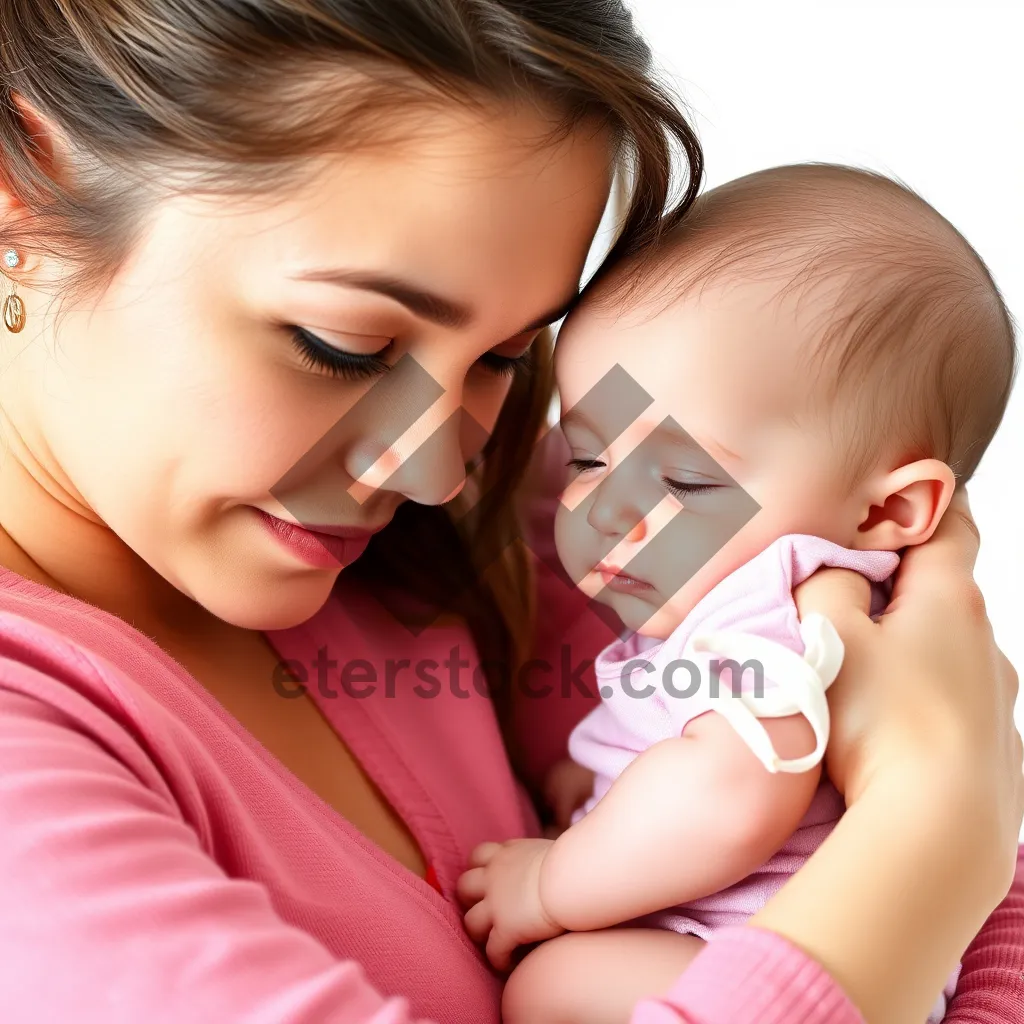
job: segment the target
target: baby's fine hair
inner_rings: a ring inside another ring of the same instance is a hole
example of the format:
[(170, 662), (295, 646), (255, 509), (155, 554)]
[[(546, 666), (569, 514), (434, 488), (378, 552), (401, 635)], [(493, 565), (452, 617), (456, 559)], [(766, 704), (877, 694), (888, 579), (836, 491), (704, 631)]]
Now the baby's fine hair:
[(835, 164), (800, 164), (755, 172), (701, 195), (686, 220), (663, 236), (660, 246), (641, 264), (614, 269), (612, 287), (597, 300), (648, 304), (663, 297), (670, 303), (708, 286), (749, 280), (780, 281), (779, 295), (800, 298), (815, 293), (826, 312), (811, 326), (816, 342), (809, 346), (807, 365), (793, 370), (817, 374), (820, 413), (841, 438), (851, 481), (860, 478), (885, 452), (901, 463), (932, 457), (949, 464), (960, 484), (970, 479), (1004, 415), (1016, 369), (1014, 322), (987, 267), (965, 238), (920, 196), (906, 186), (880, 174)]

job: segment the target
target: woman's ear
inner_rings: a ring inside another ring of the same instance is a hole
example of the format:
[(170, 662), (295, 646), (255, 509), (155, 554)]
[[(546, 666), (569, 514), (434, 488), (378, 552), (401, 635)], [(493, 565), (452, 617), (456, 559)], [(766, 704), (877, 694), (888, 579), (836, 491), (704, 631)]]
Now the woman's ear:
[(931, 537), (951, 500), (956, 486), (955, 476), (949, 466), (937, 459), (926, 459), (911, 463), (875, 478), (868, 485), (865, 511), (857, 530), (854, 547), (861, 550), (883, 550), (894, 551), (923, 543)]
[(44, 172), (55, 179), (61, 169), (62, 158), (65, 148), (65, 142), (55, 124), (46, 117), (32, 104), (19, 93), (14, 93), (11, 98), (22, 128), (27, 138), (31, 140), (31, 157)]
[[(67, 185), (70, 177), (69, 149), (64, 135), (56, 125), (20, 94), (12, 93), (10, 100), (26, 141), (26, 155), (46, 177), (59, 184)], [(6, 222), (9, 218), (21, 216), (26, 212), (19, 197), (6, 187), (1, 187), (0, 192), (0, 218)]]

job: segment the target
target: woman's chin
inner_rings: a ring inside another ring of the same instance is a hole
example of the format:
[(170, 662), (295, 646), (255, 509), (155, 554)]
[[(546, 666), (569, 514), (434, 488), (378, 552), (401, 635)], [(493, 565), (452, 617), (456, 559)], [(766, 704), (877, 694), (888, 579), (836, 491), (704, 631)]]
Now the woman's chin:
[(289, 629), (306, 622), (321, 610), (329, 598), (337, 578), (337, 573), (312, 573), (301, 578), (283, 579), (262, 579), (249, 585), (218, 587), (215, 593), (195, 596), (199, 603), (220, 620), (242, 629), (264, 632)]

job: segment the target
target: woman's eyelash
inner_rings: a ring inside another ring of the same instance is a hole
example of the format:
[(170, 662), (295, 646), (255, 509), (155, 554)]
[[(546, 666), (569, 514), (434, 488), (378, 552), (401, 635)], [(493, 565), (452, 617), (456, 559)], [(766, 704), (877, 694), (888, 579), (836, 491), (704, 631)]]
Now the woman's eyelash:
[(502, 376), (512, 377), (518, 375), (527, 374), (531, 371), (533, 364), (533, 352), (532, 347), (518, 357), (508, 357), (489, 352), (480, 357), (480, 365), (489, 372)]
[(371, 379), (387, 372), (391, 367), (385, 358), (381, 355), (390, 348), (390, 344), (377, 353), (366, 355), (347, 353), (336, 348), (305, 329), (293, 326), (289, 329), (293, 342), (304, 362), (309, 368), (326, 372), (330, 375), (352, 381)]
[(685, 495), (696, 495), (708, 493), (719, 488), (720, 485), (704, 483), (700, 484), (694, 483), (688, 483), (676, 481), (663, 477), (663, 482), (670, 491), (678, 496)]
[[(363, 380), (381, 376), (392, 367), (382, 356), (390, 348), (390, 344), (379, 352), (367, 355), (348, 353), (336, 348), (306, 329), (293, 326), (289, 328), (293, 342), (304, 362), (309, 368), (326, 372), (331, 375), (349, 380)], [(509, 377), (530, 372), (532, 365), (532, 349), (517, 357), (508, 357), (486, 352), (479, 360), (482, 367), (492, 374)]]

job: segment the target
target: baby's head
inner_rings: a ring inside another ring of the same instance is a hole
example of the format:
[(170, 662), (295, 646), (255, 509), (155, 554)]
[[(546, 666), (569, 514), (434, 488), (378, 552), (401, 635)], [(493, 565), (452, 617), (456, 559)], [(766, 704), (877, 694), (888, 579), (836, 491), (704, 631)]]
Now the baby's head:
[(929, 539), (957, 487), (969, 479), (1002, 418), (1015, 371), (1013, 324), (984, 263), (959, 233), (917, 195), (885, 177), (839, 166), (803, 165), (758, 172), (706, 193), (683, 224), (643, 263), (613, 267), (587, 294), (560, 334), (556, 360), (564, 430), (574, 462), (556, 529), (560, 557), (581, 588), (612, 605), (628, 626), (651, 636), (667, 636), (712, 587), (783, 534), (809, 533), (855, 549), (897, 550)]

